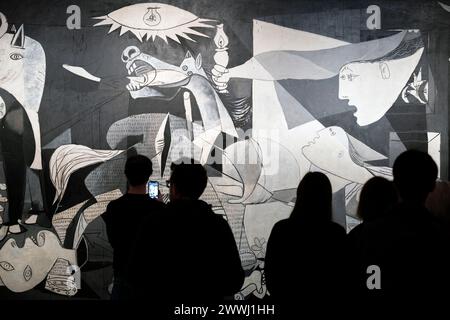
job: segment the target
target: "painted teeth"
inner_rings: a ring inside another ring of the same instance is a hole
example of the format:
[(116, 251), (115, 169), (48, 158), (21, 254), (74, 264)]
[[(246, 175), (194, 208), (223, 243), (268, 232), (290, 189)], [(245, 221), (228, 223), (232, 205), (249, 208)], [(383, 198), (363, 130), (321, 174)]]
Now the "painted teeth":
[(148, 72), (154, 70), (150, 65), (143, 63), (145, 64), (138, 64), (135, 62), (134, 62), (129, 66), (128, 70), (128, 74), (130, 75), (134, 75), (133, 74), (139, 77)]
[(137, 68), (136, 63), (133, 63), (128, 69), (128, 74), (131, 75), (135, 70)]
[(147, 67), (145, 66), (140, 66), (142, 67), (138, 67), (135, 71), (137, 75), (144, 73), (147, 71)]

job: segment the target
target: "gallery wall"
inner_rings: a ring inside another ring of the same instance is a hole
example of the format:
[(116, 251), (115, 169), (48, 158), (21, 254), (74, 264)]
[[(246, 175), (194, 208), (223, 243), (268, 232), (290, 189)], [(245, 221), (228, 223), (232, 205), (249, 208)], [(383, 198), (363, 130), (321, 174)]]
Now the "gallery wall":
[(163, 195), (168, 198), (165, 182), (170, 176), (170, 163), (193, 158), (207, 168), (209, 181), (202, 199), (212, 204), (214, 212), (227, 220), (234, 234), (246, 275), (245, 283), (234, 299), (263, 299), (268, 296), (264, 276), (265, 249), (271, 229), (276, 222), (289, 216), (295, 202), (298, 183), (307, 171), (322, 171), (329, 177), (333, 187), (333, 219), (349, 230), (359, 222), (355, 213), (362, 184), (375, 175), (392, 179), (392, 163), (402, 151), (413, 148), (429, 152), (438, 165), (441, 179), (448, 179), (448, 84), (450, 3), (431, 1), (243, 1), (190, 0), (159, 3), (114, 0), (108, 1), (19, 1), (0, 4), (0, 217), (0, 298), (79, 299), (108, 299), (112, 277), (112, 252), (101, 216), (109, 202), (127, 192), (123, 168), (126, 157), (141, 153), (152, 159), (154, 166), (153, 180), (159, 181)]

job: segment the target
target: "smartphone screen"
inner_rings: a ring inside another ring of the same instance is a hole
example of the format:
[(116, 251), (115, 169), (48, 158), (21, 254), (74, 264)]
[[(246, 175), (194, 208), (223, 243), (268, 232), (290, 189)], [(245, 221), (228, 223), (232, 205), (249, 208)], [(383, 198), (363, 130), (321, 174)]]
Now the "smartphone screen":
[(151, 198), (155, 199), (158, 198), (159, 188), (159, 183), (156, 181), (149, 181), (148, 184), (148, 193), (150, 197)]

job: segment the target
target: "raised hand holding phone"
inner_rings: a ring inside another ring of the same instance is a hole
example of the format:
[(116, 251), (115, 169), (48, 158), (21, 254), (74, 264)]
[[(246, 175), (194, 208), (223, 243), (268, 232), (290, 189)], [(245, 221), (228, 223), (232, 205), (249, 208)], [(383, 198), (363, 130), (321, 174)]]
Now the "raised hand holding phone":
[(148, 184), (148, 193), (150, 198), (154, 199), (158, 199), (159, 191), (159, 185), (158, 181), (149, 181)]

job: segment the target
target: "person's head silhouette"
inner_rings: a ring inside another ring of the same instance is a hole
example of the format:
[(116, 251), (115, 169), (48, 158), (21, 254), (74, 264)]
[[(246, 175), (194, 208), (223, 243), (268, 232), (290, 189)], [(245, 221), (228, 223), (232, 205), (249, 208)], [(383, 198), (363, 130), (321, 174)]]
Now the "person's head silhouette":
[(202, 165), (198, 164), (185, 164), (187, 163), (175, 164), (173, 163), (171, 166), (172, 173), (170, 179), (170, 201), (184, 199), (197, 200), (202, 194), (206, 187), (207, 183), (207, 174), (205, 169)]
[(153, 172), (151, 160), (147, 157), (142, 155), (136, 155), (127, 159), (125, 166), (125, 173), (128, 183), (129, 189), (138, 187), (145, 188), (150, 176)]
[(438, 172), (437, 166), (433, 159), (427, 153), (416, 150), (408, 150), (398, 156), (394, 163), (393, 170), (394, 182), (402, 201), (420, 203), (424, 203), (428, 194), (434, 189)]
[(385, 216), (388, 212), (398, 201), (398, 196), (396, 188), (392, 182), (382, 177), (373, 177), (366, 182), (361, 190), (357, 212), (358, 217), (365, 221), (369, 221)]
[(435, 189), (428, 195), (425, 205), (430, 212), (440, 219), (446, 220), (446, 221), (450, 222), (450, 183), (447, 181), (440, 181), (436, 183)]
[(303, 178), (298, 186), (296, 203), (293, 211), (291, 215), (292, 218), (296, 218), (300, 217), (324, 221), (330, 221), (332, 217), (332, 189), (331, 184), (327, 176), (320, 172), (308, 172)]

